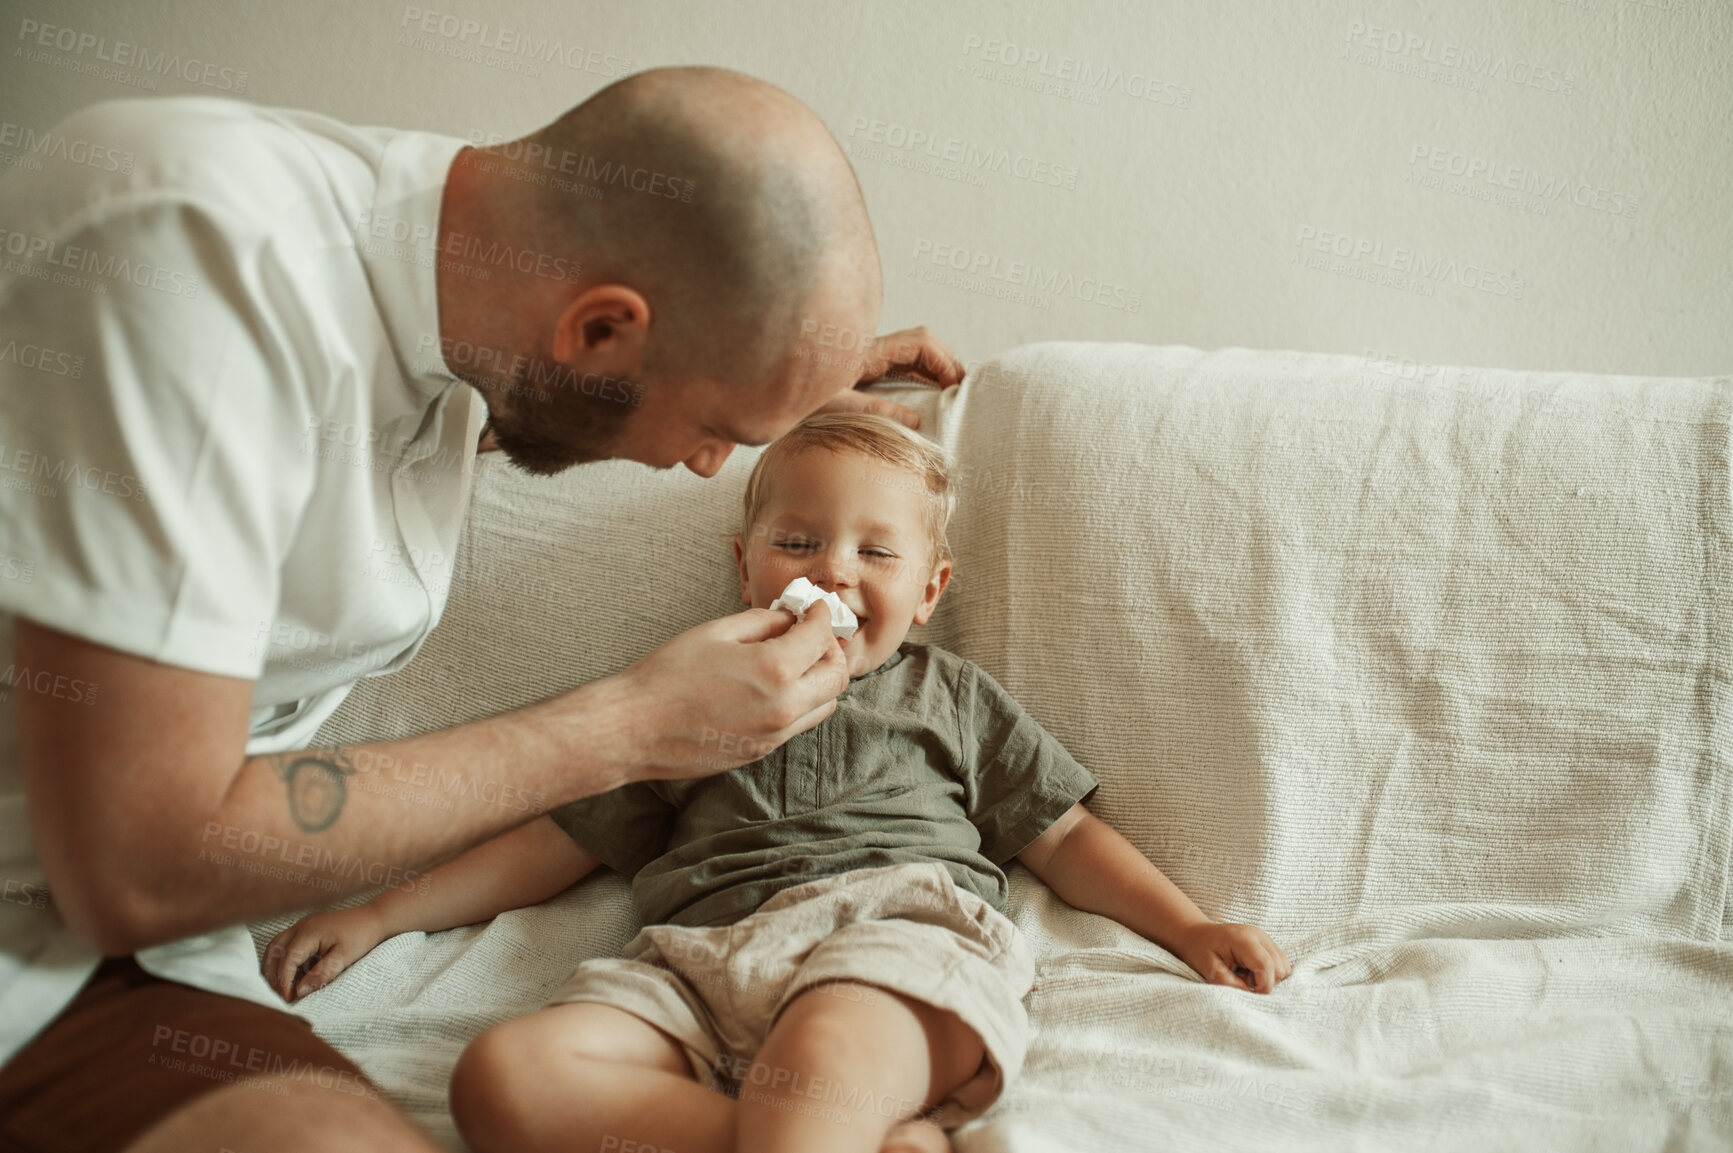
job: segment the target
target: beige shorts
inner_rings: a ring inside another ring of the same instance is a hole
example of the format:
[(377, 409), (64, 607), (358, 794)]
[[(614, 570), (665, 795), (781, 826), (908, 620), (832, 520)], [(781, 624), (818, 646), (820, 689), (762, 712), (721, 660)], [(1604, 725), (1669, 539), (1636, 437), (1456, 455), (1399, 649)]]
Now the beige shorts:
[[(646, 926), (627, 946), (622, 959), (595, 959), (582, 964), (552, 997), (550, 1004), (593, 1000), (626, 1010), (682, 1043), (697, 1081), (733, 1097), (762, 1077), (765, 1086), (810, 1097), (812, 1107), (850, 1114), (869, 1109), (888, 1117), (911, 1113), (923, 1103), (872, 1100), (835, 1082), (776, 1083), (768, 1070), (751, 1064), (783, 1007), (813, 985), (841, 980), (875, 986), (953, 1013), (981, 1037), (986, 1055), (976, 1075), (953, 1092), (931, 1115), (938, 1124), (951, 1129), (983, 1114), (1017, 1076), (1026, 1054), (1029, 1024), (1021, 1001), (1034, 981), (1032, 953), (1008, 919), (973, 893), (959, 889), (939, 863), (913, 863), (836, 874), (781, 891), (746, 918), (732, 925), (708, 928), (662, 925)], [(863, 1001), (878, 994), (873, 990), (839, 985), (834, 995)]]

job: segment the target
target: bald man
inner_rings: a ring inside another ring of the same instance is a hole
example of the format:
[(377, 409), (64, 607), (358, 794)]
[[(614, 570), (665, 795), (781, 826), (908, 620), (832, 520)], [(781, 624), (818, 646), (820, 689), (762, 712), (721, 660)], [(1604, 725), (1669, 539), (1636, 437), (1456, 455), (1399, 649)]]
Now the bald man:
[(310, 114), (195, 98), (98, 104), (56, 127), (115, 164), (56, 160), (0, 181), (0, 345), (38, 350), (0, 362), (0, 574), (3, 713), (0, 732), (0, 1150), (421, 1150), (435, 1147), (264, 984), (243, 922), (398, 883), (550, 808), (636, 780), (698, 776), (743, 764), (702, 739), (723, 730), (760, 753), (830, 716), (848, 673), (823, 613), (789, 627), (786, 614), (752, 610), (687, 631), (620, 673), (513, 713), (418, 737), (335, 748), (306, 747), (358, 678), (403, 667), (442, 613), (476, 451), (498, 451), (535, 474), (614, 457), (713, 477), (735, 443), (763, 444), (817, 408), (875, 408), (915, 424), (913, 413), (851, 387), (890, 374), (954, 385), (962, 366), (923, 329), (873, 341), (882, 297), (878, 258), (858, 185), (837, 143), (809, 109), (778, 88), (724, 69), (655, 69), (615, 83), (532, 136), (483, 149), (432, 134), (356, 128)]

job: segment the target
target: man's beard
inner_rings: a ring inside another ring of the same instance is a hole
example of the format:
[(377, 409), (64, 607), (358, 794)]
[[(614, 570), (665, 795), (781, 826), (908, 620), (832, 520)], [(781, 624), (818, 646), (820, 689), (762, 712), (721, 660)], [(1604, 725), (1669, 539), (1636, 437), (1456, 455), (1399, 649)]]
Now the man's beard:
[(490, 425), (495, 442), (515, 466), (534, 475), (554, 475), (575, 465), (613, 459), (621, 431), (636, 408), (625, 400), (586, 394), (574, 380), (542, 389), (517, 380), (489, 398)]

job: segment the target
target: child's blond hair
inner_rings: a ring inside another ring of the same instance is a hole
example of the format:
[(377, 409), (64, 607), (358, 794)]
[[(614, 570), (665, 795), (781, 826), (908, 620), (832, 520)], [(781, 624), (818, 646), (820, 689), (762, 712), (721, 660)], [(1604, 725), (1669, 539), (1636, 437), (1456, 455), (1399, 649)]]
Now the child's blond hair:
[[(809, 416), (769, 445), (755, 463), (745, 487), (742, 538), (749, 541), (763, 501), (764, 476), (781, 461), (809, 448), (856, 452), (883, 462), (905, 474), (905, 485), (925, 494), (926, 523), (933, 566), (952, 560), (946, 531), (955, 505), (955, 488), (950, 464), (942, 448), (888, 417), (859, 412), (817, 414)], [(880, 473), (862, 472), (862, 482), (896, 485), (899, 479)]]

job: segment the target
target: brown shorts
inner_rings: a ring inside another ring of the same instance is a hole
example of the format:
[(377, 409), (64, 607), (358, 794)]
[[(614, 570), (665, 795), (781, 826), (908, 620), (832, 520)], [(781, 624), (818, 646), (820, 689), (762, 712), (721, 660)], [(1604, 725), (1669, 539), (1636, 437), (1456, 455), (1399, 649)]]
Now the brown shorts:
[(93, 1153), (120, 1150), (164, 1118), (206, 1094), (236, 1084), (255, 1083), (264, 1109), (289, 1089), (279, 1080), (302, 1081), (352, 1096), (380, 1096), (355, 1064), (321, 1039), (298, 1017), (256, 1003), (158, 978), (142, 970), (131, 957), (105, 959), (73, 1001), (0, 1071), (0, 1153)]

